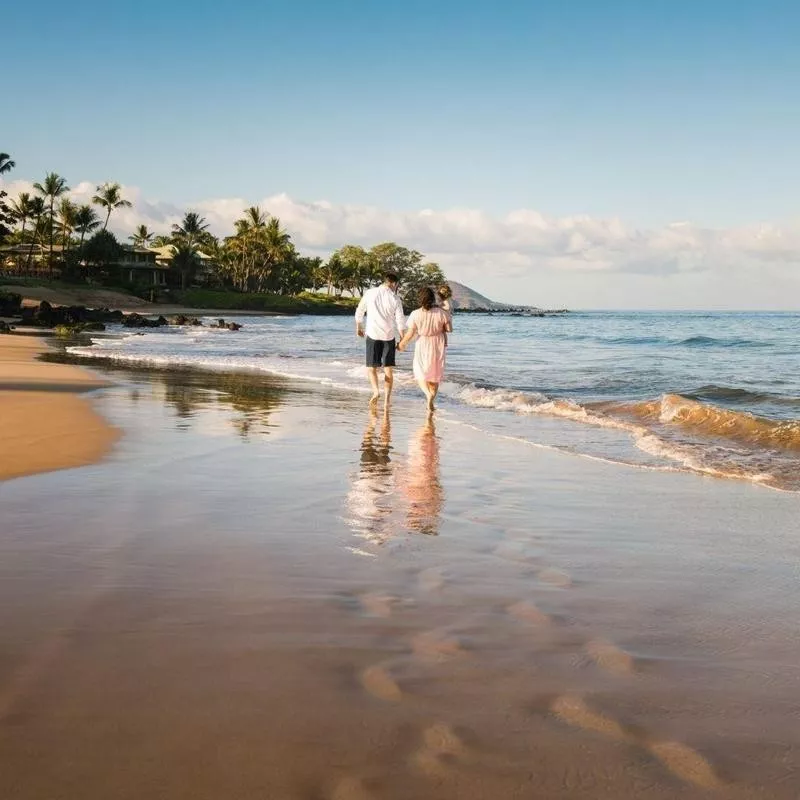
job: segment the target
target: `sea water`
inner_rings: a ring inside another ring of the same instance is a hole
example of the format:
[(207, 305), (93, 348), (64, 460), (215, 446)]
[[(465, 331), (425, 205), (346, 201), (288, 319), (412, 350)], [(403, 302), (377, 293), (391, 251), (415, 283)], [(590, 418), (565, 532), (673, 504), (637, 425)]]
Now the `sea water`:
[[(754, 482), (776, 489), (800, 491), (800, 312), (576, 312), (543, 318), (521, 314), (460, 314), (455, 316), (439, 413), (445, 423), (472, 425), (492, 436), (511, 437), (536, 447), (554, 448), (638, 468), (687, 471)], [(69, 348), (73, 355), (168, 367), (175, 365), (214, 370), (262, 372), (323, 384), (347, 392), (368, 392), (363, 363), (363, 341), (356, 338), (352, 317), (236, 317), (244, 328), (236, 332), (205, 327), (173, 327), (134, 332), (119, 327), (92, 339), (92, 345)], [(410, 371), (412, 354), (398, 354), (397, 401), (421, 402)]]

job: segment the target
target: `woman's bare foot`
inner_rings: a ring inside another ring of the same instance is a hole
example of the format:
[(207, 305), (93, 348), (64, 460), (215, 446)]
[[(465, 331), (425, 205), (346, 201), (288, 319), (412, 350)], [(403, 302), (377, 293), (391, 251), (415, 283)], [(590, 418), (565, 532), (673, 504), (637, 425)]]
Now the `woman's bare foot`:
[(429, 413), (433, 413), (435, 411), (435, 407), (434, 402), (435, 396), (431, 394), (427, 394), (427, 409)]

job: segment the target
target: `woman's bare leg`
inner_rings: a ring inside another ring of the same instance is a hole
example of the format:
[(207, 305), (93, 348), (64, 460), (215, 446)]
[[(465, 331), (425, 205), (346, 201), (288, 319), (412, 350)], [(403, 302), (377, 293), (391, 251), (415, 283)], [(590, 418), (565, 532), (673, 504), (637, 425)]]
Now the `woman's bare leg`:
[(417, 381), (419, 387), (425, 396), (428, 402), (430, 404), (428, 383), (426, 382), (424, 378), (418, 378)]
[(439, 384), (434, 382), (427, 382), (428, 410), (433, 412), (434, 408), (434, 403), (435, 399), (438, 394)]

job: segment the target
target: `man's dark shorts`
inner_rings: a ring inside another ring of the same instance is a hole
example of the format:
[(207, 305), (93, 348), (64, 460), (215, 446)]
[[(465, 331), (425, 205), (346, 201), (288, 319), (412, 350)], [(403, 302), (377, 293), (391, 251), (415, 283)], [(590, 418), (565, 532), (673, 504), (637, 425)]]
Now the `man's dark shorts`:
[(395, 359), (396, 343), (394, 339), (390, 340), (374, 340), (366, 336), (366, 367), (395, 367)]

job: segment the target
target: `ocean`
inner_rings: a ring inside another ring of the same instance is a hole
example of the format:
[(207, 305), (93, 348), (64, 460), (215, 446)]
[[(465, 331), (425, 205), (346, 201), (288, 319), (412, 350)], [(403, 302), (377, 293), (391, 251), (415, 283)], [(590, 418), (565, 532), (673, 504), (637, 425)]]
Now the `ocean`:
[[(800, 492), (800, 313), (603, 311), (537, 317), (518, 314), (456, 314), (448, 352), (447, 377), (439, 402), (439, 420), (447, 425), (466, 425), (537, 447), (567, 451), (579, 457), (615, 462), (628, 468), (693, 472), (702, 475), (750, 481), (774, 489)], [(368, 392), (363, 366), (363, 348), (350, 317), (260, 317), (228, 316), (244, 325), (238, 332), (201, 327), (152, 329), (144, 332), (118, 328), (93, 336), (91, 345), (68, 348), (73, 356), (163, 366), (177, 365), (207, 370), (261, 372), (317, 383), (346, 392)], [(399, 355), (396, 402), (423, 402), (410, 374), (411, 353)]]

